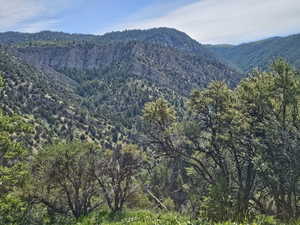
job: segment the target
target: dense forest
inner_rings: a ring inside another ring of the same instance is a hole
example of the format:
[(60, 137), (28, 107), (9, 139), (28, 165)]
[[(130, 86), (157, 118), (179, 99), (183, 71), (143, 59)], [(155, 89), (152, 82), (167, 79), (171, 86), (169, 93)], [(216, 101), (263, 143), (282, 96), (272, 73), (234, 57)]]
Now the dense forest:
[(71, 35), (62, 33), (44, 32), (36, 34), (6, 33), (0, 34), (0, 107), (0, 224), (27, 225), (126, 225), (210, 225), (214, 224), (269, 225), (300, 224), (300, 75), (298, 70), (282, 59), (275, 60), (264, 70), (256, 69), (247, 74), (236, 70), (220, 60), (208, 49), (177, 30), (160, 28), (151, 30), (116, 32), (102, 36), (86, 35)]

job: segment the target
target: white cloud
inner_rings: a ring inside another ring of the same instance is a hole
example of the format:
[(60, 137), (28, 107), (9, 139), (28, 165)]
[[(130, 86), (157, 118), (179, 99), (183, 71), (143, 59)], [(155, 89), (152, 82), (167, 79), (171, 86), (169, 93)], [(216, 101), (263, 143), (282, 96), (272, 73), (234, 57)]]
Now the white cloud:
[(52, 1), (44, 0), (0, 0), (0, 31), (15, 30), (21, 31), (34, 32), (45, 29), (50, 29), (58, 21), (53, 17), (60, 11), (68, 5), (70, 0), (50, 0)]
[(284, 35), (296, 32), (300, 32), (300, 0), (198, 0), (200, 1), (178, 8), (159, 17), (143, 20), (122, 25), (122, 28), (133, 29), (143, 28), (142, 29), (157, 27), (173, 27), (185, 32), (197, 40), (203, 43), (210, 43), (214, 44), (221, 43), (237, 43), (250, 41), (264, 38), (276, 35)]
[(23, 21), (33, 17), (38, 14), (44, 11), (43, 7), (39, 4), (35, 4), (35, 2), (33, 1), (15, 0), (10, 1), (4, 0), (0, 0), (0, 30), (3, 30), (11, 27)]
[(173, 10), (181, 8), (183, 6), (191, 3), (196, 1), (198, 0), (167, 0), (166, 2), (162, 1), (159, 3), (151, 4), (151, 1), (143, 7), (140, 7), (137, 11), (122, 19), (123, 20), (121, 24), (117, 23), (111, 24), (106, 25), (105, 27), (101, 27), (101, 29), (94, 32), (95, 34), (100, 35), (101, 35), (107, 32), (118, 31), (133, 28), (135, 28), (136, 24), (138, 29), (140, 24), (134, 21), (139, 21), (143, 23), (149, 21), (154, 18), (172, 11)]

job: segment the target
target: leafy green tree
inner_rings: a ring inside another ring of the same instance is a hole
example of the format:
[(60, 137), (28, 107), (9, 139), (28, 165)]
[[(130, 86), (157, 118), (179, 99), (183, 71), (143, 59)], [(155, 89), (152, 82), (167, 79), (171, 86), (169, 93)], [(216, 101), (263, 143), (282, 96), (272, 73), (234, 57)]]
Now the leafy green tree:
[(268, 95), (264, 104), (270, 107), (260, 123), (261, 133), (259, 136), (261, 144), (260, 153), (256, 159), (258, 170), (262, 183), (274, 202), (276, 209), (276, 214), (281, 217), (288, 219), (294, 217), (299, 216), (299, 189), (300, 169), (298, 159), (300, 158), (299, 151), (299, 128), (300, 117), (299, 113), (300, 89), (300, 84), (299, 75), (292, 67), (282, 60), (277, 60), (272, 65), (269, 75), (273, 80), (267, 84), (269, 90)]
[(141, 150), (136, 145), (130, 144), (119, 144), (112, 150), (107, 149), (102, 154), (98, 156), (96, 161), (94, 174), (99, 186), (108, 206), (113, 213), (119, 212), (123, 209), (124, 205), (129, 199), (137, 190), (139, 184), (137, 180), (139, 173), (143, 167), (146, 163), (145, 156)]
[(49, 212), (65, 215), (71, 215), (77, 219), (83, 216), (87, 215), (95, 209), (102, 205), (102, 201), (100, 195), (99, 187), (93, 173), (95, 169), (95, 161), (100, 149), (93, 144), (87, 143), (71, 142), (73, 143), (59, 143), (42, 150), (36, 155), (31, 169), (32, 177), (30, 181), (31, 185), (30, 198), (35, 200), (36, 203), (42, 203), (47, 207)]
[(299, 79), (298, 75), (287, 63), (282, 60), (277, 60), (272, 64), (271, 71), (265, 72), (255, 71), (251, 77), (241, 82), (237, 89), (237, 93), (241, 107), (240, 108), (248, 127), (248, 135), (242, 134), (241, 139), (248, 142), (249, 151), (251, 160), (248, 165), (255, 169), (256, 177), (256, 181), (251, 187), (253, 190), (251, 199), (254, 203), (256, 209), (265, 214), (275, 214), (283, 218), (289, 218), (296, 217), (299, 212), (299, 188), (299, 164), (296, 159), (299, 159), (299, 96)]
[[(167, 101), (162, 98), (156, 100), (145, 104), (143, 112), (143, 117), (145, 124), (145, 130), (146, 142), (149, 149), (147, 150), (152, 150), (151, 154), (153, 154), (155, 159), (163, 157), (168, 163), (168, 168), (161, 168), (162, 170), (169, 171), (170, 174), (160, 174), (163, 176), (159, 179), (165, 179), (165, 185), (161, 181), (159, 186), (165, 188), (165, 193), (156, 190), (155, 186), (151, 187), (157, 196), (163, 196), (167, 198), (171, 198), (175, 204), (175, 208), (178, 210), (182, 208), (182, 206), (186, 199), (186, 193), (183, 187), (186, 178), (185, 169), (186, 163), (194, 163), (190, 160), (191, 156), (190, 154), (184, 147), (184, 137), (182, 134), (182, 126), (177, 120), (177, 113), (174, 108)], [(152, 174), (153, 176), (157, 176), (159, 174)], [(164, 167), (166, 165), (160, 165)]]
[[(278, 72), (266, 73), (256, 72), (251, 78), (243, 80), (236, 90), (231, 90), (222, 82), (212, 82), (207, 89), (193, 92), (188, 103), (189, 109), (189, 114), (184, 122), (178, 123), (175, 111), (165, 100), (161, 99), (146, 104), (144, 110), (144, 118), (148, 124), (146, 132), (148, 146), (160, 156), (165, 156), (174, 160), (182, 159), (189, 167), (187, 171), (191, 179), (189, 184), (182, 184), (184, 189), (188, 192), (198, 193), (203, 214), (213, 220), (242, 219), (255, 209), (263, 210), (263, 214), (269, 211), (261, 204), (260, 197), (266, 192), (275, 202), (278, 216), (285, 209), (291, 212), (290, 216), (295, 216), (297, 212), (297, 191), (299, 164), (291, 160), (298, 157), (297, 145), (298, 141), (297, 130), (298, 109), (297, 104), (298, 94), (297, 77), (290, 77), (290, 82), (278, 75), (289, 70), (279, 60), (273, 67)], [(289, 128), (290, 140), (283, 139), (280, 143), (273, 142), (281, 140), (283, 127), (286, 135), (288, 121), (292, 122)], [(284, 155), (278, 144), (285, 141), (286, 145), (295, 147), (287, 153), (286, 149)], [(280, 166), (276, 165), (288, 156), (290, 161), (283, 162)], [(276, 149), (280, 153), (276, 159), (272, 155)], [(290, 171), (291, 175), (286, 179), (283, 171)], [(274, 190), (283, 185), (279, 192)], [(281, 87), (285, 82), (289, 87)], [(272, 179), (278, 180), (275, 186)], [(201, 190), (194, 187), (195, 183)], [(282, 96), (282, 100), (275, 96)]]
[(208, 182), (208, 196), (204, 199), (206, 203), (203, 205), (205, 213), (208, 217), (217, 220), (225, 220), (232, 216), (233, 208), (233, 202), (231, 198), (233, 187), (233, 174), (234, 166), (231, 159), (232, 129), (234, 125), (235, 119), (238, 113), (235, 108), (235, 101), (233, 91), (229, 89), (225, 83), (221, 82), (214, 82), (209, 85), (207, 89), (192, 92), (189, 102), (189, 109), (191, 113), (190, 121), (188, 124), (186, 135), (192, 148), (194, 157), (198, 159), (198, 168), (193, 167), (194, 171)]

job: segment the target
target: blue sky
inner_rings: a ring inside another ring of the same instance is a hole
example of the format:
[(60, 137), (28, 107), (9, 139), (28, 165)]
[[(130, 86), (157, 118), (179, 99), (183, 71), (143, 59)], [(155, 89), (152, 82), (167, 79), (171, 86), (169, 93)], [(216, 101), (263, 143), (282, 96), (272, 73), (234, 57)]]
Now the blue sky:
[(155, 27), (170, 27), (178, 29), (185, 32), (200, 42), (213, 44), (228, 43), (234, 44), (256, 40), (274, 36), (282, 36), (300, 32), (300, 0), (0, 0), (0, 32), (9, 31), (36, 32), (43, 30), (51, 30), (68, 32), (73, 33), (84, 33), (101, 34), (112, 31), (128, 29), (145, 29)]

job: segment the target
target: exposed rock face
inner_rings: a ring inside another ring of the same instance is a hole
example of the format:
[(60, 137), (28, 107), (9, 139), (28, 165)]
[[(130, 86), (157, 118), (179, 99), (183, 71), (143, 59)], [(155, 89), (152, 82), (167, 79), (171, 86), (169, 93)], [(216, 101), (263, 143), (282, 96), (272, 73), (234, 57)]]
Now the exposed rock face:
[(167, 47), (136, 41), (131, 41), (127, 42), (120, 42), (98, 45), (82, 44), (60, 47), (55, 46), (33, 47), (18, 48), (19, 55), (28, 63), (42, 69), (49, 71), (49, 67), (59, 72), (66, 70), (89, 71), (94, 70), (98, 71), (98, 79), (104, 78), (108, 72), (113, 76), (120, 76), (120, 74), (128, 78), (134, 76), (139, 78), (148, 80), (175, 90), (183, 94), (188, 94), (194, 88), (203, 87), (213, 80), (226, 80), (231, 84), (235, 84), (240, 79), (240, 75), (216, 60), (206, 59), (205, 57), (191, 54)]

